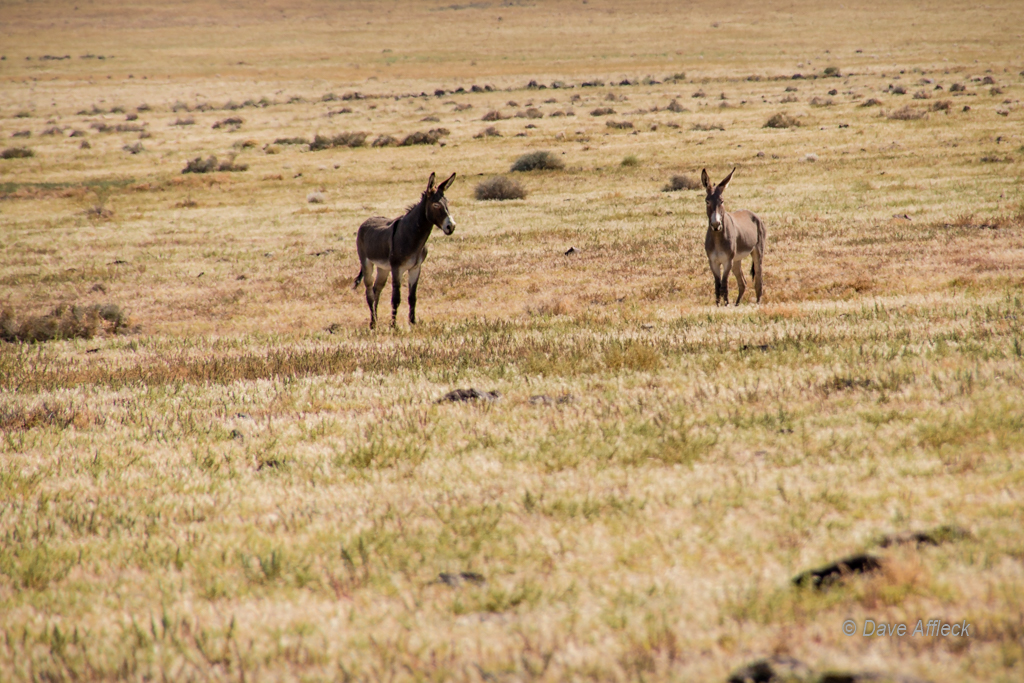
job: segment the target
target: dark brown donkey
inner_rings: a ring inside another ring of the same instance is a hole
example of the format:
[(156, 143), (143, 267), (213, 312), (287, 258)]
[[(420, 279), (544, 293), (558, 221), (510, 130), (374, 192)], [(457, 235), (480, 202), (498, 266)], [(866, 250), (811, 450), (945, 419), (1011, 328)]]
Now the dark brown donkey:
[(452, 235), (457, 223), (451, 216), (444, 193), (456, 177), (455, 173), (435, 188), (435, 174), (431, 173), (427, 186), (419, 202), (409, 208), (404, 216), (392, 219), (373, 217), (366, 220), (358, 229), (356, 243), (361, 269), (354, 282), (355, 290), (363, 280), (366, 290), (366, 299), (371, 313), (370, 328), (374, 328), (377, 321), (377, 306), (380, 294), (390, 274), (393, 278), (392, 305), (392, 326), (396, 323), (397, 312), (400, 302), (401, 275), (408, 271), (409, 303), (409, 324), (415, 324), (416, 291), (421, 266), (427, 255), (426, 243), (434, 227), (438, 227), (447, 235)]
[(740, 261), (749, 254), (753, 255), (751, 271), (758, 303), (762, 297), (763, 264), (766, 236), (766, 231), (762, 220), (752, 212), (745, 210), (725, 213), (722, 195), (736, 168), (716, 186), (711, 185), (706, 169), (702, 170), (701, 181), (707, 193), (706, 208), (709, 223), (705, 240), (705, 248), (715, 283), (716, 306), (722, 302), (728, 306), (728, 277), (730, 270), (734, 273), (738, 288), (737, 307), (745, 291), (745, 282)]

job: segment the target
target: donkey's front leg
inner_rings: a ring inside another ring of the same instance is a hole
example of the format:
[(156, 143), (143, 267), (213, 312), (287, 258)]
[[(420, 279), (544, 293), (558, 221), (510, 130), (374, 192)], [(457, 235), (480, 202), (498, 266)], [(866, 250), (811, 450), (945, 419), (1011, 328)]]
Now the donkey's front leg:
[[(388, 277), (388, 271), (381, 268), (376, 268), (376, 276), (371, 286), (368, 284), (366, 288), (366, 297), (371, 316), (370, 328), (374, 330), (377, 320), (377, 308), (381, 292), (385, 285)], [(368, 282), (369, 276), (365, 276)]]
[(409, 271), (408, 281), (409, 283), (409, 319), (410, 325), (414, 325), (416, 322), (415, 317), (416, 295), (418, 284), (418, 280), (420, 273), (420, 267), (418, 266)]
[(729, 306), (728, 283), (729, 274), (733, 266), (733, 259), (728, 259), (723, 265), (723, 270), (721, 280), (722, 300), (724, 306)]
[(709, 258), (709, 265), (714, 279), (715, 289), (715, 300), (716, 306), (719, 305), (722, 295), (722, 279), (720, 273), (720, 264), (715, 260)]
[(401, 271), (397, 268), (392, 268), (393, 287), (392, 294), (392, 325), (394, 328), (397, 324), (397, 312), (401, 299), (400, 293), (401, 279)]

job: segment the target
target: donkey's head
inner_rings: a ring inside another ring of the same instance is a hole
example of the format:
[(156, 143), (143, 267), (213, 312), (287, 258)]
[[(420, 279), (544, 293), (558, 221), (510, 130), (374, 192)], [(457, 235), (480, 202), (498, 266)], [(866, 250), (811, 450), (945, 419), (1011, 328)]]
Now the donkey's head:
[(435, 174), (431, 173), (424, 196), (426, 216), (431, 225), (440, 228), (445, 235), (450, 235), (455, 231), (456, 223), (450, 213), (447, 200), (443, 193), (450, 186), (456, 177), (455, 173), (435, 188)]
[(702, 169), (701, 178), (702, 184), (706, 191), (706, 209), (709, 222), (709, 229), (716, 231), (721, 231), (723, 227), (723, 222), (725, 211), (722, 196), (736, 169), (734, 168), (732, 172), (727, 176), (716, 186), (711, 184), (706, 169)]

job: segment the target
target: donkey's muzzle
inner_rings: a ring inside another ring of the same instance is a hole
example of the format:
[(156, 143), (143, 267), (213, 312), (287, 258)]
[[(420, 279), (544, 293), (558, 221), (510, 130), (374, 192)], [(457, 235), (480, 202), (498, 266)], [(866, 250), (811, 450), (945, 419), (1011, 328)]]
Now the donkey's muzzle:
[(456, 223), (450, 216), (446, 216), (440, 227), (442, 231), (445, 235), (450, 235), (455, 231)]

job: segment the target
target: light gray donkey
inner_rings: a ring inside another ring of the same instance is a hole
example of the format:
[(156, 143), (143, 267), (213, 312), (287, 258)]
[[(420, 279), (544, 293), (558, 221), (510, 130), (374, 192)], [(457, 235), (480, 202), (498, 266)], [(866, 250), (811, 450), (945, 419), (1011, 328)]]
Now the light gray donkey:
[(408, 271), (409, 303), (409, 324), (415, 324), (416, 292), (421, 266), (427, 255), (426, 243), (433, 228), (438, 226), (445, 235), (452, 235), (457, 224), (451, 216), (444, 193), (456, 177), (455, 173), (435, 188), (435, 174), (431, 172), (426, 189), (417, 203), (409, 207), (405, 215), (392, 219), (373, 217), (366, 220), (358, 229), (356, 243), (361, 268), (353, 283), (356, 290), (362, 280), (366, 289), (366, 299), (371, 313), (370, 328), (374, 328), (377, 321), (377, 306), (380, 294), (390, 274), (392, 278), (392, 325), (395, 325), (400, 299), (401, 275)]
[(716, 304), (728, 305), (728, 277), (730, 270), (734, 273), (738, 288), (737, 307), (745, 291), (745, 281), (740, 262), (749, 254), (753, 255), (751, 271), (758, 303), (762, 295), (763, 273), (763, 260), (766, 238), (766, 230), (761, 219), (751, 211), (743, 210), (725, 213), (722, 195), (736, 168), (716, 186), (711, 185), (706, 169), (702, 169), (701, 180), (707, 193), (706, 208), (709, 223), (705, 240), (705, 248), (715, 283)]

